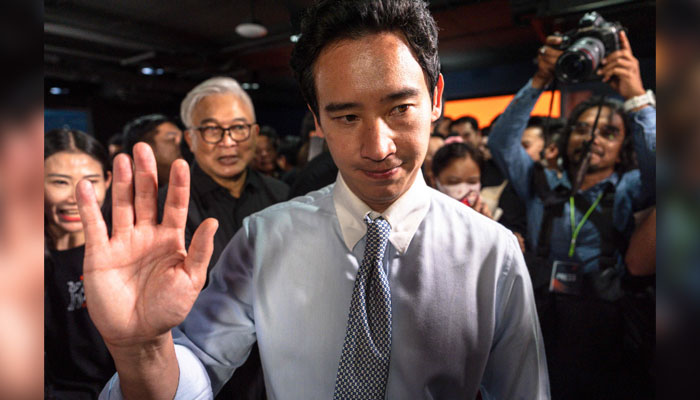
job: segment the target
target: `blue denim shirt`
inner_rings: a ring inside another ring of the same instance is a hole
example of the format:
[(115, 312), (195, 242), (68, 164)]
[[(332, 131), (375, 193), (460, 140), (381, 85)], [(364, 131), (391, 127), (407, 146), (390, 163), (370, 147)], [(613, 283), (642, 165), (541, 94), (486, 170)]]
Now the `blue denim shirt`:
[[(535, 164), (521, 145), (521, 136), (526, 127), (530, 114), (543, 90), (533, 88), (530, 80), (517, 94), (492, 128), (488, 141), (488, 147), (491, 151), (495, 162), (512, 183), (517, 195), (526, 202), (528, 224), (527, 231), (527, 248), (531, 251), (535, 251), (543, 218), (544, 208), (541, 199), (536, 195), (533, 184), (533, 173)], [(629, 114), (631, 131), (639, 168), (620, 175), (615, 173), (587, 190), (578, 192), (592, 204), (609, 182), (616, 186), (613, 209), (613, 227), (628, 240), (634, 226), (634, 213), (655, 203), (656, 145), (656, 111), (654, 107), (647, 107)], [(570, 220), (570, 208), (567, 201), (561, 216), (554, 217), (550, 242), (550, 260), (572, 260), (584, 264), (584, 271), (588, 272), (598, 268), (597, 262), (601, 248), (601, 235), (590, 221), (586, 222), (579, 233), (573, 257), (567, 257), (573, 229)], [(553, 189), (560, 185), (571, 189), (571, 184), (566, 171), (560, 179), (554, 171), (545, 170), (549, 187)], [(583, 213), (575, 208), (574, 215), (577, 223), (582, 219)]]

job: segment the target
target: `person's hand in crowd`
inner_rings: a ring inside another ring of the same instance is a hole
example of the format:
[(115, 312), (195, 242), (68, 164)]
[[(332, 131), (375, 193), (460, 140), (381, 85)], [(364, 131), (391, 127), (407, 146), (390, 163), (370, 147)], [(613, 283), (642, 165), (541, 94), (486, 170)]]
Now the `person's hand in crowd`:
[(645, 94), (640, 72), (639, 61), (633, 55), (629, 41), (625, 32), (620, 30), (619, 36), (621, 48), (605, 57), (601, 62), (602, 66), (596, 73), (602, 77), (602, 82), (608, 82), (613, 89), (626, 99)]
[[(90, 181), (84, 180), (77, 185), (77, 196), (80, 214), (86, 234), (86, 244), (84, 266), (84, 284), (88, 311), (114, 358), (124, 390), (125, 375), (143, 384), (138, 367), (151, 368), (149, 356), (159, 361), (163, 350), (168, 354), (168, 362), (163, 362), (172, 370), (154, 372), (177, 380), (177, 362), (173, 367), (174, 354), (171, 329), (184, 321), (205, 282), (207, 268), (213, 249), (213, 237), (218, 225), (215, 219), (209, 218), (202, 223), (194, 234), (189, 250), (185, 250), (184, 231), (188, 209), (190, 184), (189, 167), (184, 160), (176, 160), (172, 166), (162, 223), (157, 225), (157, 169), (153, 152), (146, 143), (137, 143), (134, 147), (134, 171), (128, 155), (120, 154), (114, 160), (113, 205), (113, 233), (110, 239)], [(141, 392), (131, 392), (131, 397), (142, 397)]]
[(493, 219), (492, 213), (491, 212), (486, 204), (482, 199), (481, 196), (477, 196), (475, 203), (472, 206), (474, 210), (491, 219)]
[(538, 69), (532, 79), (532, 86), (538, 89), (542, 89), (554, 80), (554, 68), (558, 58), (564, 52), (554, 47), (561, 44), (562, 38), (556, 35), (551, 35), (546, 38), (545, 44), (538, 50), (537, 59)]

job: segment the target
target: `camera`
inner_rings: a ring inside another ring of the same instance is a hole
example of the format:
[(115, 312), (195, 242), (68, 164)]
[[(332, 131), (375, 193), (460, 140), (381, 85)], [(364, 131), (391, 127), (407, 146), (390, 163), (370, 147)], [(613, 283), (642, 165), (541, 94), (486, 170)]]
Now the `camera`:
[(620, 49), (619, 32), (624, 29), (620, 23), (607, 21), (597, 12), (593, 11), (585, 14), (580, 20), (577, 28), (566, 33), (562, 37), (562, 41), (558, 48), (565, 51), (558, 59), (555, 66), (555, 75), (558, 80), (564, 83), (576, 83), (584, 81), (600, 79), (595, 73), (604, 57), (615, 51)]

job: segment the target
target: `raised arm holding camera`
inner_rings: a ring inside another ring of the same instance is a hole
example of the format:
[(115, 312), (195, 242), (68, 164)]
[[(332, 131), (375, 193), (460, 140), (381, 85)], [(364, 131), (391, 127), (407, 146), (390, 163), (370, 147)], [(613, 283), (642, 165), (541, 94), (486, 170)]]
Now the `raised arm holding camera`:
[[(623, 259), (634, 225), (634, 213), (655, 204), (655, 176), (656, 116), (654, 95), (644, 91), (638, 61), (634, 56), (626, 34), (619, 25), (606, 23), (596, 13), (582, 18), (581, 27), (595, 25), (597, 30), (579, 29), (572, 40), (564, 36), (549, 36), (537, 53), (538, 68), (532, 79), (519, 91), (492, 129), (488, 145), (497, 164), (512, 182), (519, 197), (526, 203), (528, 220), (527, 253), (526, 257), (536, 293), (548, 360), (553, 398), (571, 399), (610, 398), (646, 398), (653, 395), (643, 371), (631, 361), (629, 348), (625, 348), (625, 314), (620, 307), (620, 282), (624, 287), (627, 277)], [(569, 117), (565, 133), (564, 174), (560, 177), (533, 162), (520, 144), (520, 136), (540, 95), (555, 79), (562, 84), (598, 79), (609, 84), (625, 99), (625, 103), (605, 97), (594, 97), (576, 106)], [(617, 41), (608, 40), (612, 31)]]

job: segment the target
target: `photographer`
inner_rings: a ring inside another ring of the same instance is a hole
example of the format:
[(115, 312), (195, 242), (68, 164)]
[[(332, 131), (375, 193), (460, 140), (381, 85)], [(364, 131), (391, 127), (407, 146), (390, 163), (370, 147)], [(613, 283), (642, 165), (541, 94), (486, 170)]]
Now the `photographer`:
[[(526, 203), (528, 222), (527, 242), (528, 266), (535, 287), (549, 367), (552, 397), (561, 399), (646, 398), (654, 395), (642, 367), (632, 362), (625, 337), (624, 313), (620, 307), (620, 282), (626, 279), (623, 257), (634, 227), (634, 213), (655, 203), (655, 169), (656, 115), (653, 98), (645, 94), (637, 60), (632, 53), (626, 34), (619, 30), (619, 48), (603, 58), (595, 74), (619, 93), (626, 101), (624, 109), (621, 102), (604, 98), (593, 98), (578, 105), (572, 112), (565, 130), (564, 172), (561, 176), (536, 164), (521, 145), (520, 140), (534, 106), (541, 93), (555, 78), (555, 65), (562, 53), (562, 37), (550, 36), (537, 55), (538, 69), (532, 79), (521, 89), (493, 127), (488, 142), (494, 160), (512, 183), (518, 196)], [(634, 169), (634, 150), (639, 169)]]

